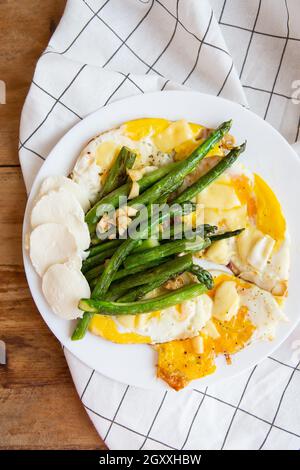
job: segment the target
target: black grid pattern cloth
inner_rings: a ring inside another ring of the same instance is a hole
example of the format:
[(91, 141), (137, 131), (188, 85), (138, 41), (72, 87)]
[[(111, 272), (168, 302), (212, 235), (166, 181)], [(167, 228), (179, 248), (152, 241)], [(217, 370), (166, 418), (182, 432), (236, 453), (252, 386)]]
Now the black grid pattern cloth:
[[(30, 90), (24, 106), (21, 121), (19, 154), (26, 186), (29, 191), (36, 173), (53, 147), (68, 130), (87, 115), (111, 102), (127, 96), (165, 89), (192, 89), (228, 98), (248, 107), (274, 125), (292, 145), (298, 140), (300, 119), (300, 0), (68, 0), (64, 15), (47, 48), (38, 62)], [(146, 391), (113, 381), (90, 369), (65, 350), (65, 354), (78, 392), (83, 404), (100, 435), (111, 449), (300, 449), (300, 328), (298, 328), (276, 353), (261, 364), (237, 377), (207, 388), (180, 392)]]

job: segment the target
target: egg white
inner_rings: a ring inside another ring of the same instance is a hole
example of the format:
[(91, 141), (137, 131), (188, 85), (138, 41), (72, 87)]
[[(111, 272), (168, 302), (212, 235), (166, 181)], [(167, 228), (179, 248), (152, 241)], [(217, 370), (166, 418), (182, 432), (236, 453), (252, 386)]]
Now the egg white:
[[(137, 158), (134, 165), (134, 169), (146, 168), (150, 167), (152, 169), (162, 166), (173, 161), (173, 154), (160, 151), (155, 144), (151, 136), (147, 136), (139, 140), (133, 140), (124, 134), (124, 128), (120, 127), (103, 133), (92, 140), (89, 143), (82, 151), (76, 163), (72, 173), (72, 179), (81, 186), (87, 190), (89, 199), (93, 201), (96, 197), (102, 186), (106, 175), (113, 162), (121, 148), (125, 146), (137, 153)], [(111, 154), (109, 158), (98, 158), (97, 155), (107, 143), (111, 144)]]

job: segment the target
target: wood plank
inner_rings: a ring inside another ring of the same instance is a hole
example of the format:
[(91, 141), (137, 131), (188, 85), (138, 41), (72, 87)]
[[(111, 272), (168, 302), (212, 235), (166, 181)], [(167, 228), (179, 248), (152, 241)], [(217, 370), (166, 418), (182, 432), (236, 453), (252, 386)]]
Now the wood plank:
[(7, 349), (7, 364), (0, 366), (0, 420), (1, 438), (0, 447), (5, 448), (89, 448), (98, 449), (104, 447), (82, 406), (76, 392), (59, 343), (54, 337), (43, 321), (33, 302), (24, 273), (21, 251), (21, 239), (22, 221), (26, 196), (20, 168), (0, 168), (0, 218), (1, 222), (0, 241), (0, 331), (1, 339), (5, 341)]
[(0, 105), (0, 165), (19, 164), (17, 151), (18, 145), (18, 134), (20, 114), (32, 77), (37, 60), (46, 46), (62, 14), (65, 4), (65, 0), (42, 1), (38, 0), (12, 0), (0, 2), (0, 79), (6, 83), (7, 96), (5, 105)]
[(52, 32), (59, 20), (65, 4), (65, 0), (40, 1), (36, 0), (10, 1), (0, 1), (0, 80), (5, 80), (7, 87), (7, 104), (0, 106), (0, 339), (5, 341), (7, 349), (7, 365), (0, 365), (0, 426), (1, 432), (0, 449), (101, 449), (105, 448), (89, 419), (78, 397), (73, 383), (60, 345), (43, 321), (32, 300), (23, 269), (21, 246), (21, 236), (23, 216), (26, 200), (26, 195), (17, 153), (19, 119), (21, 110), (38, 57), (46, 46)]

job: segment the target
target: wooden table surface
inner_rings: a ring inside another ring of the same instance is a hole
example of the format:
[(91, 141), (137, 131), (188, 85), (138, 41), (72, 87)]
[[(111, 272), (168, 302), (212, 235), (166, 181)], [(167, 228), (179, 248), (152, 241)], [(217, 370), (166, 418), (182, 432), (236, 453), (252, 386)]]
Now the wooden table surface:
[(7, 352), (7, 365), (0, 365), (0, 449), (105, 449), (79, 400), (68, 370), (60, 345), (44, 323), (34, 304), (29, 291), (24, 273), (21, 251), (21, 237), (22, 221), (26, 200), (26, 195), (18, 158), (18, 132), (20, 113), (33, 74), (36, 61), (45, 47), (63, 12), (65, 0), (0, 0), (0, 79), (6, 83), (7, 91), (6, 104), (0, 104), (0, 267), (1, 278), (0, 291), (0, 340), (5, 341)]

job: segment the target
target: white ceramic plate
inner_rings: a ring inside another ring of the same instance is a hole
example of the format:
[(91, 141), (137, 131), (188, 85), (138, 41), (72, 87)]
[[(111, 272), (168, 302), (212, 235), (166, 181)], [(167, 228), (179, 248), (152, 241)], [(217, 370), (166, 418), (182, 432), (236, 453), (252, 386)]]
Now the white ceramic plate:
[[(35, 179), (25, 213), (23, 232), (23, 241), (30, 228), (29, 222), (32, 205), (40, 185), (45, 177), (56, 174), (68, 175), (72, 168), (83, 146), (96, 135), (129, 120), (144, 117), (161, 117), (175, 120), (184, 118), (190, 121), (203, 124), (209, 127), (216, 127), (223, 121), (233, 118), (232, 133), (239, 143), (247, 139), (248, 143), (246, 151), (241, 158), (242, 162), (252, 170), (260, 174), (275, 191), (283, 207), (287, 220), (291, 237), (291, 266), (289, 296), (286, 305), (286, 311), (290, 322), (281, 324), (278, 329), (277, 339), (272, 342), (263, 342), (251, 345), (233, 357), (233, 365), (227, 366), (222, 358), (218, 358), (216, 373), (192, 383), (193, 387), (208, 385), (218, 380), (230, 377), (256, 364), (272, 353), (291, 332), (298, 322), (299, 289), (298, 284), (300, 277), (300, 221), (299, 217), (300, 185), (300, 164), (298, 156), (278, 132), (256, 115), (237, 104), (223, 99), (195, 92), (166, 91), (132, 97), (111, 104), (89, 116), (78, 124), (65, 135), (51, 152)], [(53, 314), (42, 293), (40, 279), (35, 272), (23, 242), (23, 254), (26, 273), (31, 292), (38, 309), (49, 327), (62, 344), (84, 363), (110, 378), (135, 386), (154, 389), (167, 388), (166, 384), (155, 377), (156, 354), (148, 345), (119, 345), (107, 341), (88, 333), (84, 340), (73, 343), (70, 338), (75, 323), (62, 320)]]

